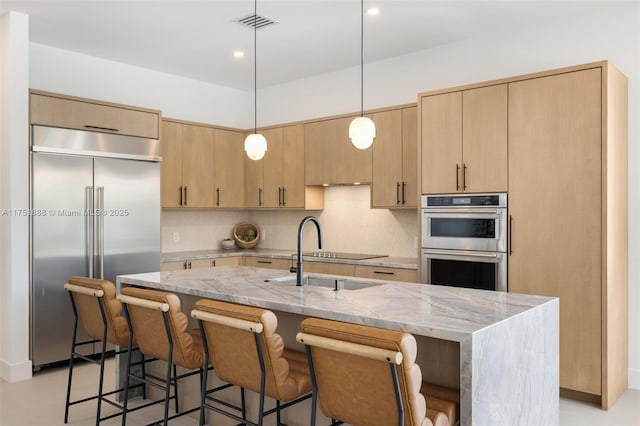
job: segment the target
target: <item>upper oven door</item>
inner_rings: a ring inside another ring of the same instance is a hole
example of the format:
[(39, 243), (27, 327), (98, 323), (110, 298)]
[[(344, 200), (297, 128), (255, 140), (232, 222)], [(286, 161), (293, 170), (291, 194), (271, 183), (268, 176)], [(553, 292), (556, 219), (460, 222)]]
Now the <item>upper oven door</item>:
[(496, 252), (506, 252), (507, 233), (506, 208), (459, 208), (445, 209), (440, 208), (434, 209), (422, 208), (422, 248), (469, 250)]

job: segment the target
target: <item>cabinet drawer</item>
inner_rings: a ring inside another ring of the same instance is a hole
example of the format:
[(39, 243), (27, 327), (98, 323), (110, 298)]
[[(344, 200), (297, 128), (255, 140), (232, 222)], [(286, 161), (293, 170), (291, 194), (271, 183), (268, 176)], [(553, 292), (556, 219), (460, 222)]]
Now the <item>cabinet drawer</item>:
[(349, 264), (336, 263), (322, 262), (304, 262), (303, 267), (303, 271), (306, 273), (314, 272), (312, 273), (320, 273), (336, 275), (353, 276), (355, 275), (355, 265)]
[(30, 119), (32, 124), (84, 130), (112, 133), (157, 139), (159, 138), (159, 112), (144, 111), (114, 106), (31, 93), (30, 98)]
[(288, 270), (290, 265), (290, 260), (286, 259), (277, 258), (257, 257), (245, 257), (244, 262), (245, 266), (258, 267), (262, 268), (279, 269)]
[(355, 265), (355, 276), (365, 278), (379, 279), (393, 281), (416, 282), (418, 281), (418, 277), (417, 270), (385, 267), (378, 267), (359, 265)]

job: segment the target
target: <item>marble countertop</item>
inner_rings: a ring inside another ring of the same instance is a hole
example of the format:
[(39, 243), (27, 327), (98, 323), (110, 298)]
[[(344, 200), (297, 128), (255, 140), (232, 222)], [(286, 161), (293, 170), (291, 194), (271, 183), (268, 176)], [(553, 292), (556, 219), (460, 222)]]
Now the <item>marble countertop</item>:
[[(278, 270), (241, 266), (224, 266), (213, 268), (158, 272), (118, 276), (118, 285), (134, 285), (255, 306), (307, 316), (312, 316), (405, 331), (413, 334), (460, 342), (470, 338), (474, 333), (551, 302), (555, 298), (459, 288), (348, 277), (342, 277), (346, 280), (363, 281), (377, 285), (357, 290), (341, 290), (312, 286), (295, 287), (295, 283), (284, 283), (269, 281), (275, 278), (294, 275)], [(334, 276), (319, 274), (311, 274), (328, 277)]]
[[(217, 249), (179, 252), (163, 253), (161, 257), (161, 262), (178, 262), (187, 260), (212, 259), (226, 257), (248, 256), (259, 257), (282, 258), (289, 259), (296, 254), (296, 250), (262, 249), (264, 248), (244, 249), (236, 248), (231, 250)], [(389, 256), (379, 258), (360, 260), (339, 259), (327, 258), (319, 258), (311, 256), (303, 256), (305, 262), (309, 261), (314, 262), (341, 263), (380, 267), (389, 267), (416, 270), (418, 267), (417, 262), (417, 258)]]

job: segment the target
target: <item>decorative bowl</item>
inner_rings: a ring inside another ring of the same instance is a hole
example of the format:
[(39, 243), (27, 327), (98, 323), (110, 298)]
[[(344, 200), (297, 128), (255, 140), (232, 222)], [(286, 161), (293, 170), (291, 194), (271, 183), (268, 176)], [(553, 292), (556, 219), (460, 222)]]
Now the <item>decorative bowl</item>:
[(239, 247), (248, 249), (254, 247), (258, 244), (260, 236), (260, 232), (258, 226), (252, 223), (244, 222), (246, 223), (240, 223), (236, 225), (233, 230), (233, 236), (236, 243)]

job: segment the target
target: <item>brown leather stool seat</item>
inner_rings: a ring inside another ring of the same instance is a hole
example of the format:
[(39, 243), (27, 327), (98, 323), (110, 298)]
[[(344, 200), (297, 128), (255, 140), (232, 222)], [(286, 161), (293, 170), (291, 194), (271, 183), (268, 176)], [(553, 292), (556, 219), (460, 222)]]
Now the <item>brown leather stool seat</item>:
[[(65, 406), (64, 423), (68, 421), (70, 406), (97, 398), (96, 424), (103, 420), (120, 415), (121, 411), (101, 418), (102, 401), (122, 409), (122, 405), (105, 397), (124, 390), (120, 389), (104, 393), (103, 389), (105, 356), (107, 342), (122, 348), (127, 348), (129, 344), (129, 332), (126, 320), (121, 314), (122, 305), (116, 298), (116, 289), (114, 284), (110, 281), (77, 276), (71, 276), (64, 287), (69, 293), (75, 319), (69, 364), (69, 374)], [(98, 394), (92, 397), (71, 401), (71, 394), (74, 363), (76, 359), (82, 359), (100, 365)], [(88, 357), (77, 351), (77, 347), (100, 342), (100, 359), (96, 360)], [(78, 341), (78, 322), (80, 322), (85, 332), (91, 340), (85, 341)], [(116, 355), (126, 352), (126, 349), (115, 350)]]
[[(200, 382), (203, 376), (204, 352), (198, 330), (187, 331), (188, 318), (181, 310), (180, 301), (176, 294), (155, 290), (126, 287), (117, 298), (123, 303), (128, 323), (130, 334), (136, 338), (140, 352), (146, 356), (167, 362), (166, 374), (163, 382), (149, 375), (145, 376), (137, 376), (128, 369), (125, 381), (125, 389), (128, 389), (130, 379), (150, 384), (157, 388), (161, 388), (165, 393), (164, 399), (149, 402), (137, 408), (145, 407), (158, 403), (164, 403), (164, 411), (163, 424), (167, 426), (168, 420), (200, 409), (199, 406), (183, 411), (179, 410), (178, 399), (178, 380), (200, 373)], [(173, 398), (176, 414), (170, 417), (168, 413), (169, 403)], [(178, 375), (176, 365), (191, 371)], [(126, 420), (126, 410), (123, 416), (123, 425)], [(128, 407), (126, 398), (123, 406)], [(172, 396), (170, 388), (175, 389)]]
[(301, 325), (302, 332), (298, 333), (297, 340), (305, 344), (314, 382), (314, 411), (316, 397), (323, 413), (328, 417), (357, 426), (397, 425), (408, 426), (446, 426), (451, 424), (447, 413), (455, 409), (455, 403), (444, 400), (433, 406), (420, 392), (422, 380), (420, 368), (415, 362), (417, 351), (417, 342), (411, 334), (385, 329), (314, 318), (306, 318)]
[[(263, 417), (276, 411), (278, 425), (280, 425), (280, 410), (310, 397), (311, 381), (305, 354), (285, 347), (282, 337), (276, 331), (278, 322), (275, 314), (269, 310), (236, 304), (204, 299), (197, 302), (191, 315), (199, 321), (207, 360), (212, 365), (219, 379), (241, 388), (242, 418), (207, 402), (216, 400), (207, 396), (208, 392), (203, 386), (201, 398), (202, 420), (205, 408), (250, 425), (257, 424), (247, 420), (244, 407), (244, 388), (260, 394), (258, 425), (262, 425)], [(276, 399), (276, 408), (267, 411), (264, 408), (264, 396)]]

